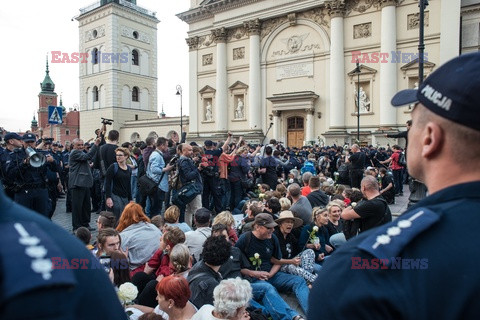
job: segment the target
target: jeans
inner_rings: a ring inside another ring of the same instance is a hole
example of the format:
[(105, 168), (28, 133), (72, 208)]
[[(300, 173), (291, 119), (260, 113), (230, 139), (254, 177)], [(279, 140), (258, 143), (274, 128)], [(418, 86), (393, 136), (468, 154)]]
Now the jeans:
[(252, 299), (250, 302), (251, 307), (262, 309), (264, 313), (269, 314), (272, 318), (274, 320), (293, 319), (297, 314), (297, 312), (290, 308), (290, 307), (283, 299), (278, 293), (276, 289), (269, 283), (265, 281), (258, 280), (258, 281), (251, 283), (252, 291)]
[(399, 169), (401, 170), (392, 170), (393, 174), (394, 184), (395, 190), (395, 194), (403, 193), (403, 183), (402, 179), (403, 175), (403, 169)]
[(162, 211), (163, 204), (165, 197), (165, 192), (163, 191), (159, 188), (157, 188), (157, 191), (151, 196), (149, 196), (150, 202), (151, 202), (151, 206), (149, 212), (149, 217), (152, 217), (156, 215), (160, 215)]
[(241, 200), (242, 200), (244, 195), (244, 191), (241, 183), (241, 179), (236, 181), (230, 181), (231, 197), (230, 207), (231, 209), (232, 210), (237, 207), (237, 206)]
[(131, 178), (131, 189), (132, 199), (136, 199), (137, 193), (137, 176), (132, 175)]
[[(231, 193), (230, 188), (230, 183), (228, 179), (225, 179), (221, 178), (220, 180), (221, 190), (222, 188), (221, 195), (222, 211), (225, 210), (227, 210), (227, 208), (230, 204)], [(230, 208), (230, 210), (233, 210), (233, 208)]]
[(332, 246), (336, 249), (340, 248), (342, 245), (346, 243), (346, 241), (347, 241), (343, 232), (339, 232), (339, 233), (334, 234), (330, 237), (329, 241)]
[(308, 312), (308, 302), (309, 290), (305, 281), (302, 277), (294, 275), (289, 274), (279, 271), (271, 278), (267, 281), (271, 284), (280, 292), (294, 292), (303, 311), (306, 315)]

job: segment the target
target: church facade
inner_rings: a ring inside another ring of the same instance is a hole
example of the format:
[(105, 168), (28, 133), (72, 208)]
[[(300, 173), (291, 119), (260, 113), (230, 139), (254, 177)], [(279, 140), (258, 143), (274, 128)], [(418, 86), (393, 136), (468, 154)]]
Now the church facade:
[[(299, 146), (312, 143), (341, 145), (356, 142), (358, 127), (361, 144), (385, 145), (393, 142), (384, 137), (386, 133), (404, 130), (405, 123), (410, 117), (411, 107), (393, 109), (389, 101), (398, 90), (416, 87), (418, 83), (419, 2), (415, 0), (281, 0), (191, 0), (191, 10), (176, 15), (188, 24), (190, 102), (188, 139), (197, 140), (226, 136), (228, 130), (253, 142), (262, 142), (265, 134), (269, 138), (275, 138), (290, 146)], [(439, 65), (459, 54), (460, 14), (461, 0), (439, 0), (430, 2), (425, 11), (425, 59), (424, 72), (426, 77)]]

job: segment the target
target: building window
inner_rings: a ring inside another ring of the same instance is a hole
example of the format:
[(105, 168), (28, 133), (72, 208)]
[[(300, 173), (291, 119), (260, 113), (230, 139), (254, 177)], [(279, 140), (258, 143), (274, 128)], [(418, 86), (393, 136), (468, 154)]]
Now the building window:
[(136, 31), (133, 32), (133, 37), (136, 39), (138, 39), (138, 32)]
[(96, 48), (94, 48), (92, 52), (92, 63), (94, 64), (98, 64), (99, 61), (98, 56), (98, 49)]
[(99, 100), (99, 93), (98, 88), (96, 85), (93, 89), (93, 98), (94, 102), (100, 101)]
[(78, 130), (76, 130), (76, 134), (78, 138), (80, 135), (80, 131)]
[(70, 130), (66, 130), (65, 133), (65, 135), (68, 135), (66, 136), (70, 135)]
[(138, 87), (133, 87), (132, 92), (132, 101), (138, 102), (139, 100), (139, 91)]
[(132, 53), (132, 63), (133, 65), (137, 65), (138, 67), (139, 63), (139, 54), (137, 50), (133, 50)]

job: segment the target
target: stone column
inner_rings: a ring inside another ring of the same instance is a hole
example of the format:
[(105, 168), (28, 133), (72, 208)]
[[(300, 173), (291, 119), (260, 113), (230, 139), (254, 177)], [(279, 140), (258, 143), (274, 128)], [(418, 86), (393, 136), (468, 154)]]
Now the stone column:
[(198, 103), (198, 83), (197, 78), (198, 50), (197, 52), (198, 47), (199, 37), (192, 37), (186, 39), (187, 43), (189, 47), (189, 127), (189, 133), (193, 133), (195, 136), (198, 132), (198, 118), (202, 119), (203, 108), (199, 108)]
[[(439, 65), (444, 63), (453, 58), (459, 55), (460, 33), (460, 18), (461, 0), (441, 0), (440, 31), (440, 58)], [(428, 52), (428, 48), (424, 51)]]
[(244, 27), (246, 28), (249, 35), (249, 77), (248, 108), (247, 116), (249, 124), (249, 128), (252, 130), (262, 130), (262, 110), (261, 103), (262, 99), (261, 90), (260, 45), (260, 36), (261, 24), (258, 18), (250, 21), (244, 22)]
[(219, 132), (224, 132), (228, 130), (228, 94), (227, 71), (227, 54), (226, 49), (227, 29), (223, 27), (212, 31), (213, 38), (216, 43), (217, 48), (216, 51), (216, 92), (214, 110), (215, 126)]
[(329, 11), (329, 14), (331, 18), (331, 38), (330, 61), (330, 104), (329, 108), (330, 118), (330, 129), (344, 129), (345, 125), (345, 80), (344, 35), (344, 25), (345, 3), (341, 0), (326, 1), (326, 6)]
[(306, 142), (313, 141), (315, 140), (314, 133), (314, 115), (315, 109), (313, 108), (307, 108), (309, 109), (305, 109), (306, 115), (306, 121), (305, 140)]
[[(397, 64), (390, 61), (387, 63), (380, 63), (380, 126), (391, 126), (396, 124), (396, 111), (392, 107), (390, 102), (392, 97), (397, 93)], [(381, 10), (381, 53), (389, 53), (390, 57), (396, 50), (396, 8), (397, 0), (381, 0), (382, 9)]]
[(273, 118), (273, 138), (279, 140), (280, 140), (281, 130), (281, 125), (280, 121), (281, 111), (275, 110), (273, 112), (272, 110)]

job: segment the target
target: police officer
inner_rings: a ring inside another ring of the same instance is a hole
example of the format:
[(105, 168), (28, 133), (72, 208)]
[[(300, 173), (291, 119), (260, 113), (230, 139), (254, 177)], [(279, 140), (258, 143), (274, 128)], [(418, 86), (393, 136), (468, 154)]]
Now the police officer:
[(14, 203), (8, 199), (0, 188), (0, 231), (2, 235), (2, 245), (0, 249), (0, 313), (0, 319), (128, 319), (121, 305), (112, 285), (103, 269), (92, 263), (94, 258), (84, 245), (60, 227), (26, 208)]
[(3, 151), (0, 156), (0, 160), (1, 180), (3, 184), (6, 195), (13, 200), (15, 194), (14, 189), (14, 185), (12, 180), (7, 178), (7, 168), (10, 161), (10, 154), (16, 149), (22, 147), (22, 137), (17, 134), (13, 132), (10, 132), (5, 135), (4, 139), (7, 147)]
[[(42, 139), (43, 143), (42, 151), (44, 155), (50, 154), (53, 157), (54, 161), (51, 166), (47, 166), (47, 187), (49, 198), (49, 204), (48, 217), (51, 218), (55, 212), (57, 201), (59, 196), (59, 192), (62, 191), (62, 187), (60, 178), (61, 166), (61, 159), (55, 151), (58, 150), (58, 143), (53, 143), (53, 139), (50, 138)], [(56, 168), (53, 167), (55, 164)], [(39, 149), (37, 146), (37, 150)]]
[[(7, 177), (13, 181), (15, 188), (15, 202), (16, 202), (47, 217), (49, 212), (49, 198), (47, 188), (47, 166), (55, 173), (57, 169), (55, 161), (51, 155), (35, 149), (36, 136), (31, 133), (27, 133), (22, 137), (24, 148), (16, 149), (11, 154), (11, 160), (7, 168)], [(38, 166), (32, 157), (32, 152), (36, 153), (35, 157), (39, 156), (40, 159), (45, 158), (45, 163)], [(30, 151), (30, 156), (26, 152)]]
[[(416, 103), (412, 113), (412, 126), (408, 134), (409, 140), (407, 161), (410, 175), (424, 182), (428, 188), (430, 195), (413, 206), (397, 220), (359, 235), (337, 251), (323, 266), (310, 296), (309, 320), (320, 319), (480, 319), (480, 305), (474, 301), (479, 297), (480, 279), (478, 251), (480, 220), (480, 53), (462, 55), (448, 62), (433, 72), (417, 90), (413, 89), (404, 90), (396, 94), (392, 100), (392, 105), (401, 106)], [(457, 152), (460, 144), (466, 152)]]

